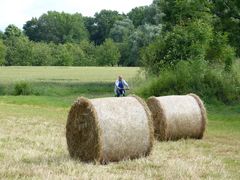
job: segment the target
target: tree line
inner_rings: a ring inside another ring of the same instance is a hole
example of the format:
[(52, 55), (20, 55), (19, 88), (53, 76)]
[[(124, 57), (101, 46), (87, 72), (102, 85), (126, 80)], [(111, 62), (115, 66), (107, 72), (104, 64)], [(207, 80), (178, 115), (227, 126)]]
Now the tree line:
[(148, 6), (136, 7), (126, 14), (121, 14), (117, 11), (103, 10), (91, 17), (85, 17), (78, 13), (70, 14), (63, 12), (50, 11), (37, 18), (32, 18), (23, 25), (23, 30), (21, 30), (14, 25), (9, 25), (4, 32), (0, 32), (0, 65), (29, 65), (40, 66), (44, 65), (63, 66), (117, 66), (145, 66), (147, 71), (154, 74), (159, 74), (162, 69), (173, 67), (181, 61), (189, 61), (201, 59), (213, 64), (223, 64), (226, 70), (231, 68), (232, 61), (236, 56), (240, 57), (240, 2), (236, 0), (182, 0), (178, 1), (174, 0), (154, 0), (152, 4)]

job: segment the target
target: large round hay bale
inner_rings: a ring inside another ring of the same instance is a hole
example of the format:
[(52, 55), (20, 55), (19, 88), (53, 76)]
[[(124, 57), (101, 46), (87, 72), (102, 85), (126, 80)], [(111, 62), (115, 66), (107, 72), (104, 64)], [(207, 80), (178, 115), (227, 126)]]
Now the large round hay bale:
[(148, 155), (150, 152), (153, 144), (154, 136), (152, 121), (150, 112), (145, 102), (136, 96), (131, 97), (115, 98), (85, 99), (87, 98), (80, 97), (72, 106), (69, 113), (66, 128), (66, 134), (68, 149), (71, 157), (78, 158), (83, 161), (101, 161), (99, 162), (118, 161), (124, 159), (130, 159)]
[(193, 94), (179, 96), (175, 95), (171, 96), (154, 97), (150, 97), (147, 101), (148, 106), (152, 114), (154, 127), (154, 131), (155, 137), (159, 140), (175, 140), (183, 138), (194, 138), (201, 139), (205, 130), (205, 125), (207, 120), (206, 111), (202, 101), (197, 95)]

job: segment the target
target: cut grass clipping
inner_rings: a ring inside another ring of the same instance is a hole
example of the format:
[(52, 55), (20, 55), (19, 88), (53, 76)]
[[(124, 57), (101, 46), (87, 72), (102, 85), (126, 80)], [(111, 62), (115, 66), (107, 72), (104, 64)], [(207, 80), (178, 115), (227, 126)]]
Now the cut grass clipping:
[(147, 156), (150, 152), (152, 148), (154, 138), (152, 121), (150, 112), (145, 102), (137, 96), (131, 96), (133, 97), (113, 98), (115, 97), (107, 98), (91, 99), (91, 100), (81, 97), (72, 105), (68, 117), (66, 128), (66, 134), (68, 149), (71, 157), (79, 159), (83, 161), (97, 161), (104, 164), (110, 161), (118, 161), (120, 160), (137, 158), (143, 156)]
[(178, 95), (170, 96), (154, 97), (150, 97), (147, 101), (148, 106), (151, 111), (153, 119), (154, 128), (154, 132), (156, 139), (163, 141), (164, 140), (175, 140), (183, 138), (192, 138), (201, 139), (203, 136), (207, 119), (206, 111), (203, 103), (197, 95), (193, 94), (188, 94), (190, 95), (176, 96)]

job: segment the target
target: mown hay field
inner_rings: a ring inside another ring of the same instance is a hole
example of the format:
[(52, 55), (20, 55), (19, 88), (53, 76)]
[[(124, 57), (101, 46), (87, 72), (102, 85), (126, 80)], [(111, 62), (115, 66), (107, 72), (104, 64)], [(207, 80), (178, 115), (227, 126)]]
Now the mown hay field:
[[(68, 112), (73, 101), (64, 101), (67, 97), (62, 97), (46, 96), (0, 96), (0, 179), (240, 179), (240, 105), (228, 106), (219, 104), (217, 105), (206, 104), (209, 120), (206, 127), (206, 131), (202, 140), (191, 139), (163, 142), (154, 141), (153, 151), (148, 157), (132, 160), (127, 160), (105, 165), (79, 162), (70, 158), (66, 143), (65, 130)], [(23, 75), (14, 72), (20, 69), (24, 69), (30, 73), (24, 77), (37, 79), (32, 77), (45, 77), (46, 81), (52, 81), (54, 75), (48, 70), (48, 76), (39, 71), (37, 76), (33, 74), (35, 73), (34, 67), (14, 67), (0, 70), (1, 75), (5, 74), (0, 81), (7, 80), (11, 82)], [(137, 73), (138, 68), (129, 69), (125, 71), (121, 73), (129, 79), (134, 77)], [(108, 68), (95, 68), (99, 73), (103, 71), (109, 72), (106, 78), (109, 76), (115, 80), (118, 71), (108, 71)], [(75, 75), (73, 76), (66, 74), (54, 79), (62, 79), (67, 76), (70, 79), (76, 79)], [(94, 81), (94, 75), (91, 76), (90, 68), (85, 78)], [(67, 68), (59, 67), (56, 71), (61, 72), (61, 68), (65, 72)], [(94, 94), (85, 94), (86, 97), (94, 97)], [(128, 70), (131, 75), (124, 75)], [(73, 94), (72, 98), (76, 98), (77, 94)]]
[(32, 67), (18, 66), (20, 67), (15, 66), (5, 67), (1, 66), (0, 69), (0, 83), (11, 83), (19, 81), (38, 82), (69, 82), (67, 83), (74, 82), (82, 83), (99, 82), (111, 82), (115, 80), (118, 75), (122, 74), (127, 79), (134, 77), (138, 72), (140, 68), (136, 67), (56, 67), (50, 66)]

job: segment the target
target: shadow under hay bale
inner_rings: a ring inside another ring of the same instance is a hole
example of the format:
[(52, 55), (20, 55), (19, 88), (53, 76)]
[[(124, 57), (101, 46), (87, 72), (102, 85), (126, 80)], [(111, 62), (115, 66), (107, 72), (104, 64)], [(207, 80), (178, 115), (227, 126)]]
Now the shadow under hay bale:
[(91, 100), (81, 97), (72, 105), (68, 117), (66, 128), (66, 134), (68, 149), (71, 157), (79, 159), (83, 161), (97, 161), (104, 163), (111, 161), (117, 161), (125, 159), (131, 159), (148, 155), (152, 149), (154, 137), (153, 130), (153, 126), (150, 112), (145, 102), (137, 96), (131, 96), (133, 97), (113, 98), (107, 98), (91, 99)]
[(150, 97), (147, 101), (148, 106), (152, 114), (153, 120), (154, 130), (154, 134), (157, 139), (162, 141), (165, 140), (175, 140), (183, 138), (192, 138), (201, 139), (203, 136), (207, 119), (206, 111), (203, 103), (197, 95), (193, 94), (187, 94), (189, 95), (179, 96), (175, 95), (171, 96), (154, 97)]

